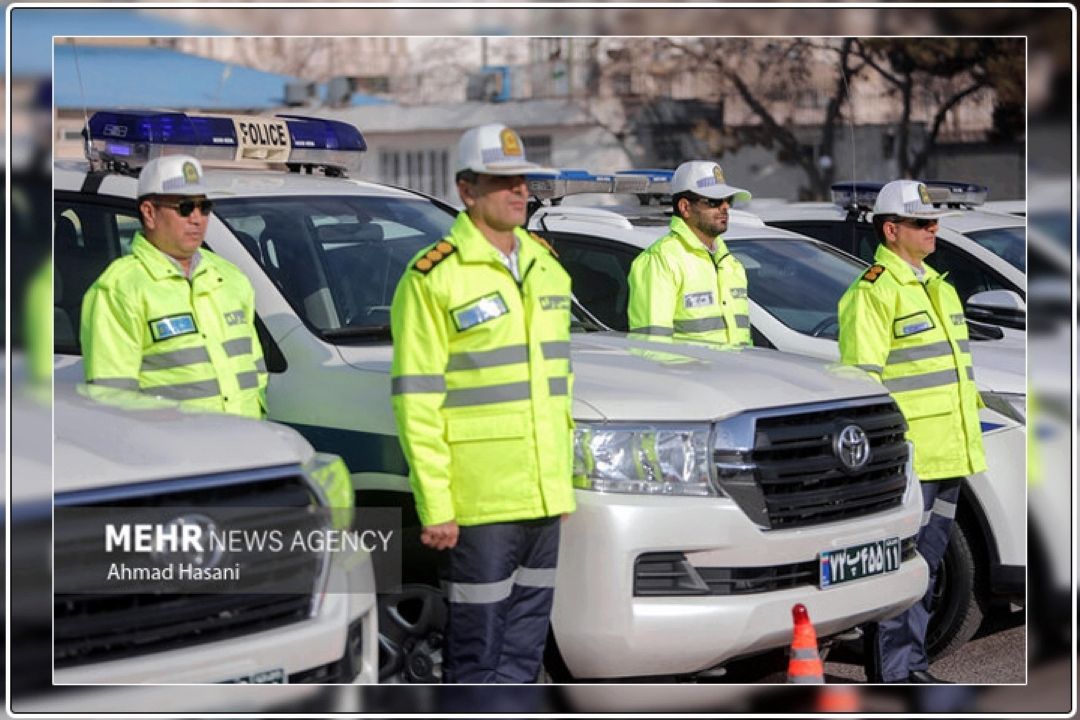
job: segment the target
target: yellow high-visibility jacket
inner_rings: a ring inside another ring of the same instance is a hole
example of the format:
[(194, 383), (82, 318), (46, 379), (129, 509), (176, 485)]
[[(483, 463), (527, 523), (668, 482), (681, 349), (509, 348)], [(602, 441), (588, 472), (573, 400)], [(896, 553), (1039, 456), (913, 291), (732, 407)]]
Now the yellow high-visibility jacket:
[(628, 311), (630, 332), (727, 344), (750, 344), (751, 340), (746, 272), (738, 259), (728, 251), (722, 237), (716, 237), (716, 254), (711, 254), (681, 217), (672, 217), (669, 233), (655, 242), (634, 260), (629, 277), (630, 298)]
[(419, 517), (425, 526), (454, 520), (463, 526), (545, 517), (572, 511), (576, 507), (572, 486), (573, 424), (571, 412), (572, 379), (569, 356), (570, 278), (551, 252), (531, 235), (518, 228), (520, 285), (501, 261), (498, 251), (462, 211), (447, 238), (416, 255), (399, 283), (390, 309), (393, 339), (392, 398), (402, 447), (410, 466), (410, 477)]
[(882, 382), (897, 403), (908, 424), (907, 436), (914, 446), (914, 468), (921, 481), (967, 476), (986, 469), (978, 410), (982, 402), (976, 388), (963, 307), (953, 286), (927, 264), (924, 282), (919, 281), (910, 265), (882, 244), (875, 253), (876, 263), (851, 285), (839, 302), (840, 346), (842, 362), (865, 369)]
[(133, 241), (131, 255), (114, 260), (88, 290), (83, 300), (80, 332), (86, 381), (94, 385), (130, 390), (178, 401), (182, 407), (196, 410), (219, 411), (257, 418), (264, 416), (267, 373), (254, 322), (254, 293), (249, 281), (238, 268), (204, 248), (192, 278), (188, 280), (174, 264), (138, 232)]

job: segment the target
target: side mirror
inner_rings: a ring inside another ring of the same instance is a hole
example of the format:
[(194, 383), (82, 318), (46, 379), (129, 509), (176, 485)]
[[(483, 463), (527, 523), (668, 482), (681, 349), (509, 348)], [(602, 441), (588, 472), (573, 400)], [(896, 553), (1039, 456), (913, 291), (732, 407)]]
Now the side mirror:
[(1015, 291), (1007, 290), (990, 290), (976, 293), (969, 297), (965, 305), (966, 316), (970, 319), (1016, 329), (1024, 330), (1026, 326), (1026, 304), (1023, 298)]

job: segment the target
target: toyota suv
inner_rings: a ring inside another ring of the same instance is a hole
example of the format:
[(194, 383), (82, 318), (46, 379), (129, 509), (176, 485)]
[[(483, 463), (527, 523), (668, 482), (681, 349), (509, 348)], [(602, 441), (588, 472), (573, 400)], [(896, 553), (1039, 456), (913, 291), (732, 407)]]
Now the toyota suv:
[[(957, 523), (935, 589), (933, 614), (927, 636), (930, 656), (937, 659), (956, 649), (975, 634), (992, 603), (1023, 602), (1027, 544), (1025, 515), (1014, 511), (1025, 502), (1026, 389), (1024, 331), (969, 321), (976, 380), (987, 407), (980, 412), (989, 469), (966, 480)], [(574, 169), (554, 178), (531, 178), (529, 184), (534, 200), (528, 227), (554, 245), (574, 282), (577, 298), (606, 326), (626, 331), (630, 266), (639, 253), (667, 232), (670, 218), (670, 171), (642, 171), (597, 175)], [(732, 209), (724, 243), (746, 268), (753, 344), (833, 361), (839, 361), (837, 304), (845, 289), (866, 269), (866, 263), (821, 241), (764, 224), (755, 214)]]
[[(928, 573), (914, 547), (922, 510), (901, 414), (886, 393), (861, 371), (762, 349), (731, 350), (646, 342), (602, 330), (583, 313), (576, 313), (570, 347), (574, 369), (575, 477), (578, 510), (564, 523), (547, 666), (557, 678), (687, 677), (714, 670), (737, 658), (783, 647), (790, 642), (792, 605), (803, 602), (823, 639), (863, 623), (896, 615), (922, 596)], [(416, 192), (348, 179), (367, 145), (358, 130), (344, 123), (314, 119), (258, 117), (242, 121), (275, 125), (289, 141), (281, 163), (262, 169), (236, 168), (237, 158), (269, 156), (239, 144), (234, 119), (118, 111), (90, 117), (91, 162), (58, 161), (54, 167), (57, 271), (57, 351), (76, 357), (80, 294), (107, 263), (127, 251), (138, 224), (134, 200), (137, 168), (151, 154), (180, 151), (200, 157), (214, 207), (205, 243), (247, 274), (255, 288), (257, 321), (269, 372), (268, 416), (299, 431), (318, 449), (343, 455), (351, 471), (359, 506), (399, 506), (413, 539), (406, 538), (404, 585), (380, 595), (381, 680), (438, 680), (443, 602), (433, 571), (436, 554), (420, 547), (408, 476), (391, 409), (389, 307), (397, 281), (416, 252), (446, 236), (454, 211)], [(836, 439), (846, 430), (858, 439), (860, 453), (839, 453)]]

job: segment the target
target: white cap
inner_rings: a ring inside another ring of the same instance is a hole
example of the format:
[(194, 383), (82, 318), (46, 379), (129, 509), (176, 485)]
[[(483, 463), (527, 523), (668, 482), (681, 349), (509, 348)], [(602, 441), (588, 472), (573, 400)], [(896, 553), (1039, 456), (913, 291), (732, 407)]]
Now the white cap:
[(464, 133), (458, 144), (458, 156), (455, 172), (470, 170), (480, 174), (509, 176), (508, 175), (536, 174), (557, 175), (558, 171), (529, 162), (526, 157), (523, 143), (516, 132), (502, 124), (495, 123), (472, 128)]
[(671, 194), (675, 195), (686, 191), (700, 196), (717, 199), (730, 197), (738, 201), (749, 201), (752, 197), (748, 191), (726, 184), (725, 177), (721, 168), (717, 163), (709, 161), (688, 161), (678, 166), (671, 181)]
[(192, 196), (207, 195), (207, 189), (203, 182), (203, 173), (200, 162), (193, 157), (185, 155), (170, 155), (152, 159), (143, 168), (138, 176), (137, 198), (152, 195), (171, 195)]
[(878, 193), (872, 212), (872, 216), (895, 216), (922, 219), (936, 219), (960, 214), (959, 212), (939, 209), (933, 206), (931, 197), (924, 183), (912, 180), (895, 180), (884, 185)]

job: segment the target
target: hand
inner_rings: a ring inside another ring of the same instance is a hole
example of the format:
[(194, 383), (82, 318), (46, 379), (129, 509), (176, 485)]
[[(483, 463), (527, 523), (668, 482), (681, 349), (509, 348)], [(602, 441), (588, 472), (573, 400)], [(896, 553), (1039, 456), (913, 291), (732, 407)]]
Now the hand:
[(459, 528), (456, 521), (452, 520), (447, 522), (424, 527), (421, 534), (421, 542), (425, 545), (436, 550), (450, 549), (456, 546), (459, 533)]

